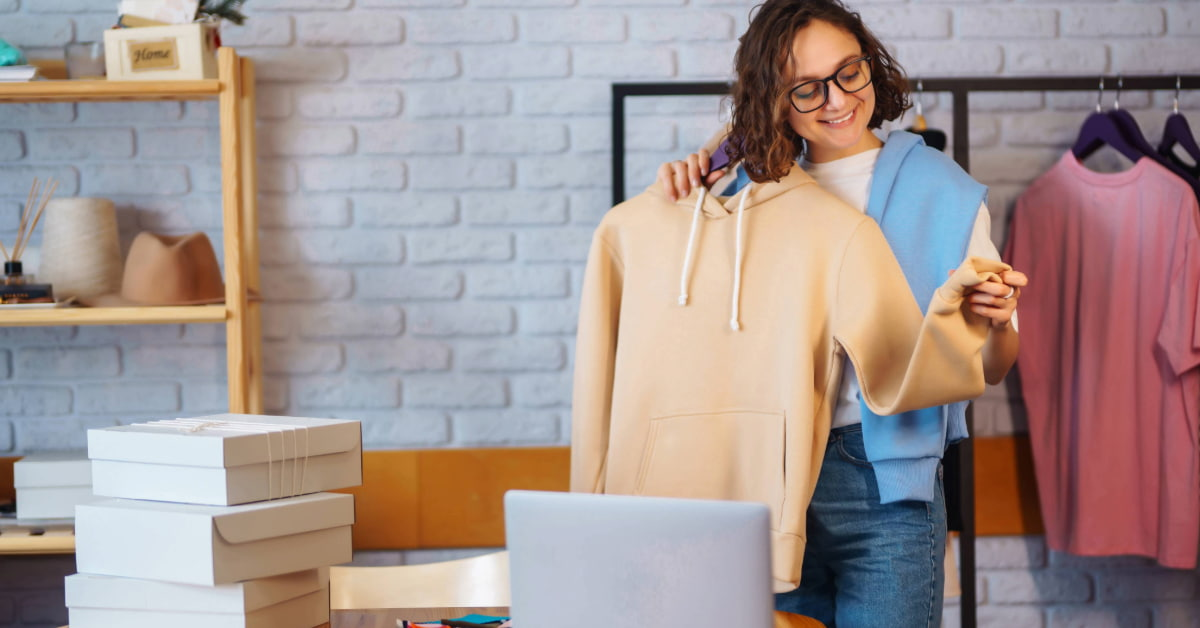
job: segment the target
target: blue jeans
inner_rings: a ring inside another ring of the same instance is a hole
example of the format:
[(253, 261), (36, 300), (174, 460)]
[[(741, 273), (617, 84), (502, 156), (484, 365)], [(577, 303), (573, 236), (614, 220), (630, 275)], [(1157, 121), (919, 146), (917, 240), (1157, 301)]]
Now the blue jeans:
[(807, 517), (807, 540), (800, 586), (796, 590), (776, 595), (776, 609), (815, 617), (831, 628), (914, 628), (935, 627), (941, 624), (944, 587), (944, 564), (947, 523), (940, 465), (934, 502), (908, 501), (881, 504), (872, 464), (867, 461), (860, 424), (833, 429)]

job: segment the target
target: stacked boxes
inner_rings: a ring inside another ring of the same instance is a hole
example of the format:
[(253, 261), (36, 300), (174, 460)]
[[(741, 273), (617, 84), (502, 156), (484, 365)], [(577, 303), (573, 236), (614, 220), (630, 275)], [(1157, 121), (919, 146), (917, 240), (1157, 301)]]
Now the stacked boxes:
[(67, 604), (72, 628), (107, 626), (201, 626), (307, 628), (329, 621), (328, 566), (351, 560), (350, 527), (355, 517), (351, 495), (317, 492), (361, 484), (361, 429), (357, 421), (242, 415), (215, 416), (154, 422), (88, 431), (95, 495), (111, 497), (76, 508), (76, 560), (80, 573), (67, 578)]
[(68, 519), (73, 517), (75, 506), (92, 500), (90, 463), (83, 452), (30, 454), (13, 464), (13, 477), (16, 494), (18, 520)]

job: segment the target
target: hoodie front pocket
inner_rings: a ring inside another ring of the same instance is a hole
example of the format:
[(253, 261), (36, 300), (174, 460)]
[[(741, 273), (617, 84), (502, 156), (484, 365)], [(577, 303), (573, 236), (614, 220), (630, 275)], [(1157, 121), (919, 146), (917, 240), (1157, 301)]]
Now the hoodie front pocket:
[(773, 521), (778, 522), (784, 495), (784, 453), (785, 419), (783, 412), (751, 410), (722, 410), (702, 413), (677, 414), (652, 418), (637, 480), (637, 493), (641, 495), (760, 502), (771, 507)]

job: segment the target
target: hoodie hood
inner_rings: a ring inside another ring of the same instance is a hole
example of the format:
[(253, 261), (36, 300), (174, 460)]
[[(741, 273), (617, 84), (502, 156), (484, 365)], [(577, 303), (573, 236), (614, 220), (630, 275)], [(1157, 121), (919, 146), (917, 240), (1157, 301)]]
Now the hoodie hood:
[[(796, 165), (780, 181), (771, 181), (764, 184), (749, 183), (737, 193), (723, 199), (710, 195), (705, 187), (699, 186), (687, 197), (675, 203), (692, 209), (692, 221), (682, 262), (677, 302), (680, 307), (687, 306), (689, 298), (688, 292), (701, 224), (701, 216), (713, 221), (736, 215), (735, 257), (734, 261), (729, 326), (734, 331), (740, 331), (740, 293), (744, 252), (743, 226), (746, 212), (754, 206), (766, 202), (799, 186), (815, 184), (813, 179)], [(655, 184), (649, 189), (661, 196), (661, 189)]]
[[(705, 196), (700, 202), (700, 210), (706, 219), (720, 219), (735, 216), (742, 192), (724, 197), (715, 196), (702, 187), (694, 188), (690, 195), (673, 202), (678, 206), (693, 212), (699, 196)], [(751, 183), (749, 187), (753, 190), (745, 205), (745, 209), (749, 210), (797, 187), (804, 185), (816, 185), (815, 180), (796, 165), (780, 181), (770, 181), (761, 184)], [(660, 185), (656, 181), (646, 191), (661, 198), (665, 198)], [(731, 169), (738, 164), (730, 164)]]

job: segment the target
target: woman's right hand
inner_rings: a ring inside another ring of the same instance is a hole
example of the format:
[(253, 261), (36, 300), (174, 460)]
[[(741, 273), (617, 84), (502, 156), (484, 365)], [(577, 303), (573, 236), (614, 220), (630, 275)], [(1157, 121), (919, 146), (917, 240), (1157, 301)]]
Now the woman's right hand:
[(664, 192), (672, 201), (676, 201), (689, 195), (693, 188), (703, 185), (708, 188), (726, 174), (724, 169), (708, 172), (710, 161), (710, 153), (701, 148), (697, 153), (691, 154), (684, 160), (663, 163), (658, 170), (658, 180), (662, 187)]

